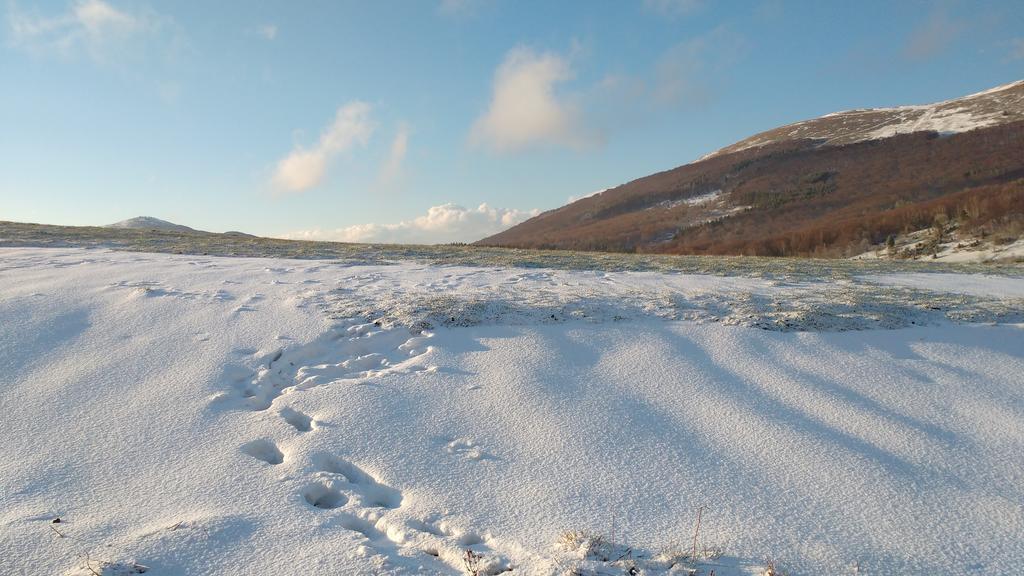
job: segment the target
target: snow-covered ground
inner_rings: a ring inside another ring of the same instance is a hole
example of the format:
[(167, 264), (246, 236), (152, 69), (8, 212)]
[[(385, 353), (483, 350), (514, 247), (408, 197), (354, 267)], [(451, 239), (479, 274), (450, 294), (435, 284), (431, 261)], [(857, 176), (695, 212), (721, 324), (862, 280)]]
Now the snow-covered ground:
[(1003, 262), (1019, 262), (1024, 260), (1024, 237), (1002, 245), (970, 235), (961, 238), (958, 233), (952, 238), (937, 245), (934, 255), (930, 254), (927, 245), (933, 234), (932, 229), (923, 229), (899, 236), (896, 240), (896, 254), (891, 254), (884, 244), (852, 257), (851, 260), (862, 260), (893, 259), (910, 253), (912, 258), (931, 262), (954, 263)]
[(834, 279), (416, 265), (350, 265), (325, 261), (211, 257), (69, 249), (0, 249), (0, 496), (0, 565), (10, 574), (129, 574), (136, 562), (153, 574), (467, 574), (467, 563), (483, 573), (560, 574), (687, 573), (697, 509), (703, 506), (699, 548), (721, 551), (694, 564), (701, 575), (758, 574), (768, 556), (789, 574), (1015, 574), (1024, 563), (1024, 278), (1016, 276), (877, 274)]
[(943, 273), (898, 273), (885, 275), (863, 275), (863, 279), (881, 284), (914, 288), (931, 291), (956, 293), (975, 296), (1024, 300), (1024, 282), (1019, 278), (976, 274), (966, 275)]

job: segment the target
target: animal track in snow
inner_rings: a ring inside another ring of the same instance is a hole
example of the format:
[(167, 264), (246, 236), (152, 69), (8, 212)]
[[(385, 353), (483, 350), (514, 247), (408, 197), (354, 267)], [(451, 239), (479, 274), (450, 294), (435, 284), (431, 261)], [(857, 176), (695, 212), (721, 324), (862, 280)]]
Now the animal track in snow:
[(371, 521), (371, 519), (349, 514), (341, 514), (337, 521), (339, 525), (348, 530), (359, 533), (366, 538), (373, 541), (383, 540), (385, 536), (377, 527), (375, 522)]
[(473, 440), (464, 438), (457, 438), (446, 443), (446, 451), (450, 454), (459, 455), (468, 460), (478, 461), (490, 458), (490, 456), (477, 444)]
[(335, 363), (328, 362), (304, 366), (297, 371), (295, 378), (297, 389), (306, 389), (342, 380), (366, 378), (393, 371), (408, 360), (426, 353), (429, 349), (427, 342), (432, 335), (428, 334), (410, 336), (407, 331), (400, 328), (381, 328), (372, 324), (359, 324), (348, 327), (338, 340), (339, 348), (348, 353), (346, 359)]
[(312, 506), (319, 509), (335, 509), (343, 506), (348, 502), (348, 498), (339, 490), (330, 485), (322, 483), (316, 483), (308, 486), (301, 492), (306, 502)]
[(212, 293), (211, 299), (222, 301), (235, 300), (234, 296), (230, 293), (222, 289), (218, 289)]
[(234, 314), (238, 314), (244, 312), (252, 312), (260, 310), (254, 304), (258, 303), (264, 300), (265, 296), (262, 294), (257, 293), (250, 296), (243, 301), (243, 303), (236, 307), (233, 311)]
[(267, 439), (258, 439), (245, 444), (241, 448), (242, 452), (254, 458), (272, 465), (277, 465), (284, 462), (284, 455), (276, 445), (271, 441)]
[(381, 483), (368, 473), (349, 462), (329, 454), (321, 454), (313, 457), (315, 481), (303, 488), (302, 495), (307, 504), (321, 510), (337, 510), (323, 528), (338, 526), (357, 533), (366, 538), (366, 545), (376, 552), (386, 555), (397, 553), (406, 556), (413, 551), (435, 558), (457, 572), (463, 570), (466, 549), (482, 555), (479, 574), (497, 574), (511, 570), (511, 565), (506, 556), (490, 547), (490, 536), (471, 530), (459, 529), (433, 515), (426, 519), (395, 517), (388, 513), (402, 504), (402, 497), (399, 491)]
[[(424, 332), (413, 334), (402, 328), (386, 328), (370, 323), (340, 324), (309, 344), (288, 349), (278, 349), (258, 360), (255, 372), (242, 366), (225, 369), (232, 391), (217, 400), (232, 402), (237, 406), (257, 410), (267, 410), (281, 394), (344, 381), (359, 381), (396, 372), (415, 372), (427, 370), (417, 358), (429, 352), (432, 334)], [(247, 372), (250, 377), (239, 377)]]
[(377, 528), (384, 529), (389, 539), (402, 548), (411, 548), (438, 559), (445, 563), (451, 568), (461, 573), (465, 568), (464, 558), (468, 549), (481, 556), (477, 574), (484, 575), (492, 575), (506, 572), (512, 569), (510, 562), (503, 554), (491, 548), (489, 535), (482, 535), (474, 531), (456, 528), (447, 521), (439, 520), (433, 515), (426, 520), (413, 518), (405, 521), (400, 525), (388, 525), (386, 517), (377, 523)]
[(400, 507), (402, 500), (401, 492), (389, 486), (382, 484), (369, 474), (350, 462), (328, 454), (321, 454), (313, 458), (314, 465), (320, 472), (330, 475), (343, 477), (362, 507), (394, 509)]
[(313, 420), (310, 416), (291, 408), (281, 408), (279, 413), (283, 420), (300, 432), (308, 432), (312, 430), (312, 424)]
[[(427, 573), (458, 573), (463, 570), (466, 549), (484, 555), (479, 574), (497, 574), (511, 568), (508, 558), (490, 547), (490, 536), (478, 532), (454, 528), (432, 516), (422, 520), (396, 512), (404, 503), (403, 493), (379, 480), (375, 475), (352, 462), (327, 452), (313, 453), (309, 458), (307, 471), (296, 488), (298, 501), (322, 519), (321, 529), (340, 528), (358, 535), (359, 546), (385, 557), (420, 555)], [(356, 383), (394, 373), (408, 373), (436, 369), (424, 363), (430, 348), (432, 334), (382, 326), (374, 323), (350, 323), (337, 326), (308, 344), (249, 353), (241, 363), (225, 367), (222, 377), (228, 391), (220, 393), (220, 401), (237, 408), (267, 410), (281, 394), (295, 393), (313, 387), (346, 382)], [(295, 464), (270, 439), (258, 439), (240, 447), (245, 454), (272, 465)], [(317, 427), (315, 419), (292, 406), (277, 406), (275, 415), (300, 433), (308, 433)], [(473, 440), (446, 438), (448, 452), (470, 460), (490, 458)]]
[(170, 297), (191, 300), (225, 301), (234, 299), (233, 295), (226, 291), (221, 289), (210, 291), (195, 292), (166, 286), (160, 282), (154, 281), (132, 281), (123, 280), (107, 285), (111, 288), (128, 289), (134, 294), (150, 298)]
[(467, 531), (457, 537), (457, 541), (460, 546), (469, 547), (484, 543), (483, 540), (477, 533)]
[(441, 537), (444, 536), (449, 536), (450, 534), (434, 523), (427, 521), (415, 519), (406, 522), (411, 529), (428, 534)]

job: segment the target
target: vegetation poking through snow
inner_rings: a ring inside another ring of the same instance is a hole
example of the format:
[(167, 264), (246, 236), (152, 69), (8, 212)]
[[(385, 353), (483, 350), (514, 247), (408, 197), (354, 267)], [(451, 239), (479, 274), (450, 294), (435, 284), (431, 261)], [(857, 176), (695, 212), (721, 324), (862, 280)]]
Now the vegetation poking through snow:
[(971, 215), (976, 213), (974, 208), (964, 208), (957, 209), (951, 217), (946, 211), (940, 211), (935, 214), (929, 227), (917, 229), (906, 228), (900, 233), (890, 233), (883, 245), (876, 245), (854, 258), (917, 260), (963, 262), (989, 262), (1024, 263), (1024, 214), (1007, 214), (1000, 217), (982, 221)]
[(403, 261), (437, 265), (615, 271), (652, 271), (773, 278), (780, 276), (814, 278), (831, 277), (846, 278), (863, 273), (929, 271), (998, 274), (1020, 274), (1021, 267), (995, 264), (963, 263), (921, 263), (910, 261), (884, 262), (746, 257), (715, 257), (536, 250), (459, 245), (422, 246), (337, 243), (274, 239), (231, 234), (187, 233), (168, 231), (44, 225), (0, 221), (0, 247), (59, 247), (104, 248), (123, 251), (239, 257), (317, 259), (332, 260), (354, 265), (385, 265)]
[(586, 530), (570, 530), (559, 534), (555, 548), (561, 553), (560, 574), (576, 576), (601, 576), (614, 574), (711, 576), (717, 568), (719, 573), (731, 570), (749, 563), (736, 558), (726, 557), (722, 547), (705, 543), (699, 535), (692, 544), (681, 545), (676, 543), (663, 547), (656, 552), (643, 548), (624, 544), (604, 535)]

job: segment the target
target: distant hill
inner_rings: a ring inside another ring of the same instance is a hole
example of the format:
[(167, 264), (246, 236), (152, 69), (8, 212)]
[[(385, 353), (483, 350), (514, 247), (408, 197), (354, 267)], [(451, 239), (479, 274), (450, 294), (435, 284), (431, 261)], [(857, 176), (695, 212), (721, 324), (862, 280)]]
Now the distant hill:
[(928, 105), (845, 111), (769, 130), (726, 147), (689, 164), (629, 182), (547, 212), (477, 243), (490, 246), (692, 254), (733, 254), (787, 256), (852, 256), (886, 241), (887, 236), (930, 227), (939, 213), (965, 231), (1018, 235), (1024, 227), (1024, 80), (957, 99)]
[(182, 232), (200, 232), (187, 226), (173, 223), (156, 218), (147, 216), (139, 216), (104, 226), (110, 228), (140, 229)]

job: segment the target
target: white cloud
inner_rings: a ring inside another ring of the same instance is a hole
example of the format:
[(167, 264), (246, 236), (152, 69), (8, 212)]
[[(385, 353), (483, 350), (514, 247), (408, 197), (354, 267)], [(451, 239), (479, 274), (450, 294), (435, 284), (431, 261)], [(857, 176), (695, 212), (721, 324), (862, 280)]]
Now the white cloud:
[(400, 125), (392, 141), (388, 155), (381, 167), (380, 174), (380, 179), (383, 184), (391, 184), (400, 179), (403, 171), (404, 160), (408, 149), (409, 129), (407, 125)]
[(272, 181), (275, 188), (283, 192), (301, 192), (322, 183), (329, 161), (338, 154), (345, 152), (357, 145), (365, 146), (373, 132), (375, 127), (370, 118), (370, 106), (364, 102), (354, 101), (339, 108), (331, 125), (322, 132), (316, 145), (308, 149), (297, 145), (292, 152), (278, 162)]
[(568, 60), (554, 53), (537, 53), (527, 47), (519, 47), (511, 50), (497, 70), (493, 82), (493, 94), (488, 110), (476, 120), (470, 134), (470, 142), (475, 145), (484, 145), (498, 152), (512, 152), (538, 144), (554, 144), (572, 147), (582, 147), (594, 141), (593, 136), (585, 133), (580, 124), (580, 110), (573, 100), (557, 95), (554, 87), (572, 78), (572, 72)]
[(116, 9), (100, 0), (85, 0), (77, 4), (73, 11), (76, 17), (89, 34), (98, 35), (106, 34), (113, 30), (132, 30), (138, 25), (138, 21), (133, 17)]
[(280, 236), (288, 239), (375, 243), (428, 244), (455, 242), (472, 242), (497, 233), (538, 214), (539, 210), (524, 211), (513, 209), (493, 208), (485, 204), (469, 209), (450, 203), (429, 208), (426, 214), (407, 221), (391, 224), (367, 224), (351, 226), (334, 230), (311, 230), (294, 232)]
[(24, 50), (36, 52), (54, 52), (63, 56), (73, 56), (83, 51), (97, 60), (102, 60), (109, 54), (123, 48), (123, 43), (148, 32), (155, 32), (160, 26), (160, 18), (152, 13), (131, 13), (120, 10), (101, 0), (77, 0), (64, 12), (57, 15), (47, 16), (22, 12), (12, 3), (9, 7), (7, 16), (9, 36), (13, 45)]

